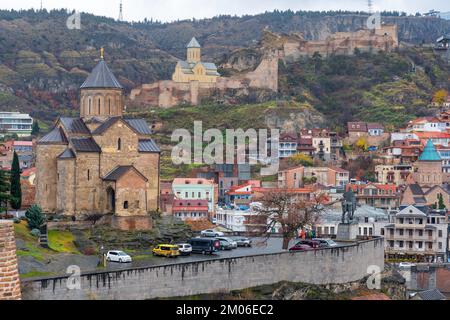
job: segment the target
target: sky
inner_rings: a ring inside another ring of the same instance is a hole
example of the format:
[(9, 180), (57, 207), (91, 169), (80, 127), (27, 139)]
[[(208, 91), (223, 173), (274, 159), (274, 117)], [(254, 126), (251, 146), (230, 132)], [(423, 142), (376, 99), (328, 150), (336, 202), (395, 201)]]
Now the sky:
[[(196, 19), (209, 18), (221, 14), (237, 15), (262, 13), (266, 11), (293, 9), (293, 11), (302, 10), (350, 10), (354, 11), (361, 10), (368, 10), (368, 0), (123, 0), (123, 11), (124, 19), (128, 21), (141, 21), (145, 18), (168, 22), (178, 20), (196, 18)], [(48, 9), (65, 8), (118, 19), (120, 0), (42, 0), (43, 7)], [(409, 13), (426, 12), (432, 9), (444, 12), (450, 11), (450, 0), (373, 0), (375, 10), (380, 11), (404, 11)], [(41, 5), (41, 0), (0, 0), (0, 9), (27, 9), (32, 8), (39, 9)]]

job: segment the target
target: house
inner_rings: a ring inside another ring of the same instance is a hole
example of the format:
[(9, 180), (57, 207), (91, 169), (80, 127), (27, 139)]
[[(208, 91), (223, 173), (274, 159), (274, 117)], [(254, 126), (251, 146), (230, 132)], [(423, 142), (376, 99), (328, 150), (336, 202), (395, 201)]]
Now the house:
[(13, 135), (11, 134), (16, 134), (20, 137), (25, 137), (31, 135), (33, 123), (33, 119), (30, 115), (26, 114), (22, 114), (18, 112), (0, 112), (0, 130), (2, 137), (6, 134)]
[(315, 178), (316, 182), (317, 183), (324, 186), (329, 187), (345, 188), (345, 186), (349, 183), (350, 179), (350, 172), (341, 168), (335, 167), (329, 166), (331, 167), (304, 167), (304, 177), (310, 179)]
[(297, 154), (298, 142), (298, 138), (296, 134), (292, 133), (285, 133), (280, 136), (279, 141), (279, 157), (280, 159), (287, 158), (291, 157)]
[(447, 185), (435, 185), (431, 187), (427, 187), (416, 184), (408, 184), (402, 194), (401, 199), (401, 205), (433, 206), (438, 204), (440, 195), (443, 195), (443, 199), (444, 205), (448, 208), (450, 208), (450, 187)]
[(435, 117), (425, 117), (421, 118), (418, 118), (413, 120), (409, 122), (405, 131), (408, 132), (445, 132), (447, 127), (445, 122), (442, 122), (439, 118)]
[(406, 164), (400, 164), (398, 165), (378, 165), (375, 167), (375, 171), (377, 178), (378, 183), (383, 184), (394, 184), (398, 186), (404, 185), (407, 183), (407, 179), (413, 172), (413, 166)]
[(173, 193), (176, 200), (206, 200), (208, 203), (208, 209), (210, 213), (215, 212), (215, 207), (217, 203), (216, 186), (213, 180), (209, 180), (200, 178), (177, 178), (173, 180), (172, 187)]
[(226, 193), (226, 204), (235, 208), (239, 208), (242, 210), (248, 210), (252, 201), (253, 191), (254, 185), (251, 183), (247, 183), (245, 184), (233, 187), (228, 191)]
[(363, 184), (359, 185), (351, 184), (347, 185), (347, 191), (352, 190), (356, 193), (356, 197), (358, 205), (366, 205), (377, 208), (388, 210), (397, 209), (400, 204), (400, 195), (397, 186), (393, 184), (392, 185), (388, 185), (373, 183)]
[(391, 224), (384, 227), (383, 235), (386, 240), (386, 257), (391, 258), (414, 259), (415, 261), (428, 262), (446, 261), (447, 251), (448, 229), (448, 225), (445, 214), (438, 212), (426, 212), (426, 210), (411, 205), (404, 208), (396, 214)]
[(189, 220), (208, 220), (210, 215), (209, 205), (208, 200), (202, 200), (196, 199), (186, 200), (174, 199), (172, 206), (172, 213), (174, 217), (179, 218), (184, 221)]
[(287, 188), (289, 189), (300, 188), (304, 186), (304, 182), (303, 180), (304, 176), (305, 168), (306, 167), (301, 166), (297, 167), (285, 170), (279, 172), (278, 179), (278, 187), (281, 188)]
[(389, 134), (385, 133), (385, 129), (383, 125), (378, 123), (354, 122), (350, 122), (347, 124), (348, 138), (349, 142), (352, 144), (356, 142), (361, 138), (366, 138), (370, 145), (378, 146), (381, 142), (388, 138)]
[(299, 140), (297, 150), (298, 153), (306, 155), (312, 158), (312, 156), (313, 158), (316, 151), (316, 149), (317, 148), (313, 147), (313, 139), (309, 137), (304, 137), (302, 136)]
[(384, 133), (384, 126), (378, 123), (367, 123), (367, 128), (369, 137), (370, 136), (382, 136)]
[(216, 214), (217, 224), (233, 232), (236, 232), (244, 234), (252, 234), (261, 235), (265, 234), (268, 230), (269, 222), (266, 217), (261, 215), (257, 212), (252, 210), (225, 209), (219, 208)]

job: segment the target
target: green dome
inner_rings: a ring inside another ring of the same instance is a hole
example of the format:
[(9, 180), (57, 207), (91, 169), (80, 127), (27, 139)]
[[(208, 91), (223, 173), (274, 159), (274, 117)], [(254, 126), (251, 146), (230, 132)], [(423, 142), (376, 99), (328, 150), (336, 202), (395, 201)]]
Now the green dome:
[(434, 145), (432, 141), (433, 140), (429, 140), (424, 150), (419, 159), (419, 161), (441, 161), (441, 158)]

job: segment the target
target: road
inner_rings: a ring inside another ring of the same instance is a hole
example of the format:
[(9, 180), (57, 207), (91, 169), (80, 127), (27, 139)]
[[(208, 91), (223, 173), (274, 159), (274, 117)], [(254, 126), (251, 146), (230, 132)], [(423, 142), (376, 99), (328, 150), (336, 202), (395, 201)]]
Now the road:
[[(209, 255), (204, 256), (200, 254), (193, 254), (190, 256), (181, 256), (175, 259), (160, 257), (153, 257), (150, 252), (147, 258), (140, 256), (139, 259), (135, 259), (132, 263), (125, 264), (113, 263), (108, 262), (106, 269), (111, 271), (124, 269), (144, 267), (164, 265), (178, 263), (196, 262), (224, 258), (235, 258), (255, 255), (264, 254), (269, 254), (285, 252), (282, 248), (282, 238), (271, 238), (266, 241), (262, 238), (256, 238), (251, 240), (254, 242), (251, 248), (239, 248), (228, 251), (221, 251), (217, 254), (211, 256)], [(293, 240), (290, 245), (294, 245), (297, 241)]]

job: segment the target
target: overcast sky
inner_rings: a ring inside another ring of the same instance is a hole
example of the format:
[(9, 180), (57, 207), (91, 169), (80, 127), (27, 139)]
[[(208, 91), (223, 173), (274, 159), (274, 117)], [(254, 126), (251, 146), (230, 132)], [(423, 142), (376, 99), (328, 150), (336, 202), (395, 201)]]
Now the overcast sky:
[[(367, 0), (123, 0), (124, 10), (124, 20), (139, 21), (145, 18), (151, 18), (166, 22), (179, 19), (212, 17), (219, 14), (241, 15), (246, 14), (255, 14), (276, 9), (283, 10), (289, 9), (294, 10), (368, 10)], [(44, 7), (48, 9), (59, 8), (66, 8), (116, 18), (118, 17), (120, 0), (42, 0)], [(387, 10), (405, 11), (409, 13), (426, 12), (433, 9), (445, 12), (450, 11), (450, 0), (374, 0), (374, 7), (380, 11)], [(17, 9), (40, 8), (41, 0), (0, 0), (0, 9)]]

